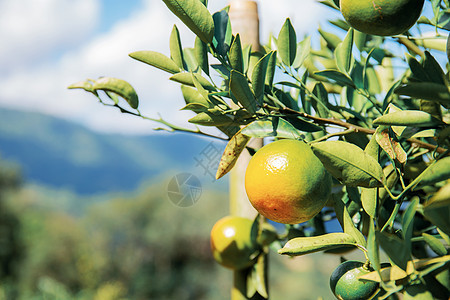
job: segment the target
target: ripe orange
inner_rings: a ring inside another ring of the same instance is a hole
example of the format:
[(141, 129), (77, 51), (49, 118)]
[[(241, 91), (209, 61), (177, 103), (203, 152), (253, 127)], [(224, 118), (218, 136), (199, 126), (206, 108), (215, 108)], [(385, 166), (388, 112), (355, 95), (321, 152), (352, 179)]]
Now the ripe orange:
[(371, 299), (374, 294), (378, 291), (379, 285), (377, 282), (359, 280), (358, 277), (371, 272), (371, 270), (365, 267), (363, 263), (358, 261), (346, 261), (338, 266), (333, 272), (330, 278), (330, 287), (333, 293), (338, 299), (345, 300), (358, 300)]
[(414, 25), (420, 16), (424, 4), (424, 0), (397, 0), (393, 1), (387, 0), (340, 0), (340, 9), (346, 21), (354, 28), (364, 33), (383, 36), (390, 36), (400, 34), (406, 31)]
[(251, 203), (258, 212), (269, 219), (279, 223), (292, 224), (300, 223), (308, 220), (315, 216), (324, 207), (331, 193), (331, 176), (325, 169), (321, 162), (313, 153), (309, 145), (302, 141), (292, 140), (278, 140), (263, 147), (252, 157), (248, 165), (245, 176), (245, 186), (248, 197)]
[(211, 231), (211, 249), (215, 260), (223, 266), (236, 270), (243, 269), (250, 266), (255, 263), (255, 258), (259, 252), (259, 248), (255, 240), (253, 239), (251, 234), (253, 221), (246, 218), (234, 216), (227, 216), (216, 222)]

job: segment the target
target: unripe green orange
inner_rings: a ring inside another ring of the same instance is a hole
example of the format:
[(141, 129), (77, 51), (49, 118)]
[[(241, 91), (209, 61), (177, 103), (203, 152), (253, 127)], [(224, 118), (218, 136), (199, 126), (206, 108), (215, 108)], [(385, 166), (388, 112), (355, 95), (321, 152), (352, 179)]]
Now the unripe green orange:
[(245, 184), (246, 192), (251, 203), (258, 212), (267, 218), (276, 222), (288, 224), (300, 223), (311, 219), (324, 207), (330, 195), (332, 181), (331, 176), (326, 170), (319, 159), (313, 153), (309, 145), (302, 141), (294, 140), (278, 140), (267, 145), (257, 151), (248, 164), (245, 176)]
[(378, 291), (379, 285), (377, 282), (360, 280), (358, 277), (371, 272), (371, 270), (365, 267), (363, 263), (358, 261), (346, 261), (338, 266), (333, 272), (330, 278), (330, 287), (334, 295), (341, 300), (361, 300), (370, 299)]
[(354, 28), (364, 33), (383, 36), (390, 36), (403, 33), (412, 27), (416, 22), (420, 16), (424, 4), (424, 0), (346, 0), (340, 0), (340, 9), (346, 21)]
[(217, 221), (213, 227), (210, 234), (211, 250), (214, 258), (217, 262), (226, 267), (231, 269), (238, 270), (248, 267), (255, 263), (255, 259), (259, 251), (259, 248), (256, 242), (252, 237), (252, 227), (253, 221), (246, 218), (235, 216), (227, 216)]

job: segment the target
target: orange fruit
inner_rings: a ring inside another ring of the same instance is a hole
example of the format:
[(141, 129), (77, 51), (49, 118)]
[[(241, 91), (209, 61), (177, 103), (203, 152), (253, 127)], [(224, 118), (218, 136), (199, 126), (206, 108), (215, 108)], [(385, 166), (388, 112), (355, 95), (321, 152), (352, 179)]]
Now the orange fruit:
[(324, 207), (330, 195), (332, 181), (331, 176), (326, 170), (319, 159), (313, 153), (309, 145), (302, 141), (294, 140), (278, 140), (263, 147), (255, 153), (248, 165), (245, 176), (245, 184), (246, 192), (251, 203), (260, 214), (273, 221), (288, 224), (300, 223), (311, 219)]
[(397, 0), (393, 1), (387, 0), (340, 0), (340, 10), (346, 21), (354, 28), (364, 33), (383, 36), (390, 36), (403, 33), (412, 27), (417, 21), (420, 16), (424, 4), (424, 0)]
[(358, 277), (371, 272), (371, 270), (364, 266), (363, 262), (355, 261), (346, 261), (338, 266), (333, 272), (330, 278), (330, 287), (334, 295), (341, 300), (358, 300), (371, 299), (374, 294), (378, 291), (379, 285), (377, 282), (360, 280)]
[(259, 247), (254, 238), (252, 238), (252, 227), (253, 221), (246, 218), (234, 216), (227, 216), (216, 222), (212, 229), (210, 236), (211, 248), (214, 259), (219, 263), (224, 266), (231, 269), (238, 270), (246, 268), (254, 264), (258, 253), (259, 253)]

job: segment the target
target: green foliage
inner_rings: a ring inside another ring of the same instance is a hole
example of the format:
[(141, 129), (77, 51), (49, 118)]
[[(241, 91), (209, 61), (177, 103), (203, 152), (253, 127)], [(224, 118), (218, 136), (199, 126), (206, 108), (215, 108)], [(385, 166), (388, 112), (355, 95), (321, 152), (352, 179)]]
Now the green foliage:
[[(171, 55), (173, 60), (161, 55), (164, 68), (154, 58), (138, 59), (174, 74), (171, 79), (192, 87), (181, 86), (187, 107), (196, 114), (189, 122), (206, 126), (214, 126), (226, 133), (229, 139), (216, 176), (221, 177), (231, 169), (251, 137), (303, 139), (310, 144), (315, 154), (335, 179), (334, 193), (328, 203), (334, 204), (334, 209), (326, 210), (307, 224), (294, 226), (301, 237), (292, 240), (289, 234), (279, 236), (272, 244), (283, 248), (280, 253), (298, 255), (335, 248), (339, 243), (357, 245), (375, 271), (365, 275), (365, 280), (381, 283), (380, 297), (384, 299), (400, 291), (410, 298), (436, 297), (432, 282), (436, 281), (450, 263), (448, 252), (450, 209), (448, 197), (450, 176), (449, 169), (449, 73), (440, 66), (447, 63), (435, 59), (443, 54), (429, 49), (446, 50), (442, 47), (429, 47), (419, 30), (410, 31), (414, 38), (403, 36), (392, 38), (364, 34), (353, 29), (341, 19), (330, 21), (331, 32), (320, 27), (317, 43), (312, 42), (313, 37), (307, 37), (299, 42), (291, 21), (287, 19), (275, 38), (259, 52), (252, 52), (248, 46), (242, 44), (239, 35), (233, 36), (226, 9), (211, 15), (200, 1), (180, 1), (163, 1), (207, 46), (208, 52), (219, 63), (211, 65), (218, 78), (209, 76), (210, 69), (205, 65), (205, 46), (197, 55), (188, 72), (183, 71), (179, 56)], [(434, 17), (430, 19), (423, 17), (418, 23), (419, 29), (434, 27), (438, 39), (448, 21), (449, 1), (429, 1)], [(344, 233), (327, 233), (323, 223), (337, 218)], [(168, 124), (162, 120), (156, 120), (172, 129), (205, 134), (200, 130), (194, 131)], [(391, 265), (384, 267), (381, 262), (380, 248), (388, 255)], [(171, 43), (171, 52), (181, 53), (179, 39), (175, 34), (176, 42)], [(75, 86), (93, 93), (90, 83), (95, 87), (95, 80)], [(450, 296), (450, 287), (447, 281), (439, 295)], [(332, 8), (339, 9), (337, 1), (319, 1)], [(119, 106), (122, 112), (139, 115), (140, 112), (128, 111)], [(432, 259), (428, 250), (438, 256)], [(416, 229), (419, 219), (424, 224)], [(127, 100), (126, 94), (115, 91)], [(312, 44), (320, 45), (318, 49), (313, 49)], [(199, 10), (199, 14), (193, 14), (194, 8)], [(283, 81), (274, 81), (279, 76)]]

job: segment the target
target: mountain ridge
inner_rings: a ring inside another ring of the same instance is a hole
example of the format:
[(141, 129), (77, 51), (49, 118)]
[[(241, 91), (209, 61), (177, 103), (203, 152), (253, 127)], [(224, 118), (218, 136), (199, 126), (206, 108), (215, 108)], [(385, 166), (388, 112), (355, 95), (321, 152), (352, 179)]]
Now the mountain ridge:
[[(0, 158), (16, 162), (21, 166), (23, 175), (25, 180), (34, 183), (66, 188), (80, 194), (94, 194), (118, 191), (130, 191), (138, 187), (140, 183), (169, 171), (178, 172), (191, 172), (203, 177), (203, 172), (196, 164), (196, 158), (212, 141), (193, 134), (183, 133), (156, 133), (144, 136), (131, 136), (120, 134), (106, 134), (95, 132), (79, 124), (55, 117), (39, 113), (0, 108)], [(224, 150), (225, 142), (213, 141), (216, 149)], [(203, 178), (209, 182), (209, 177)]]

